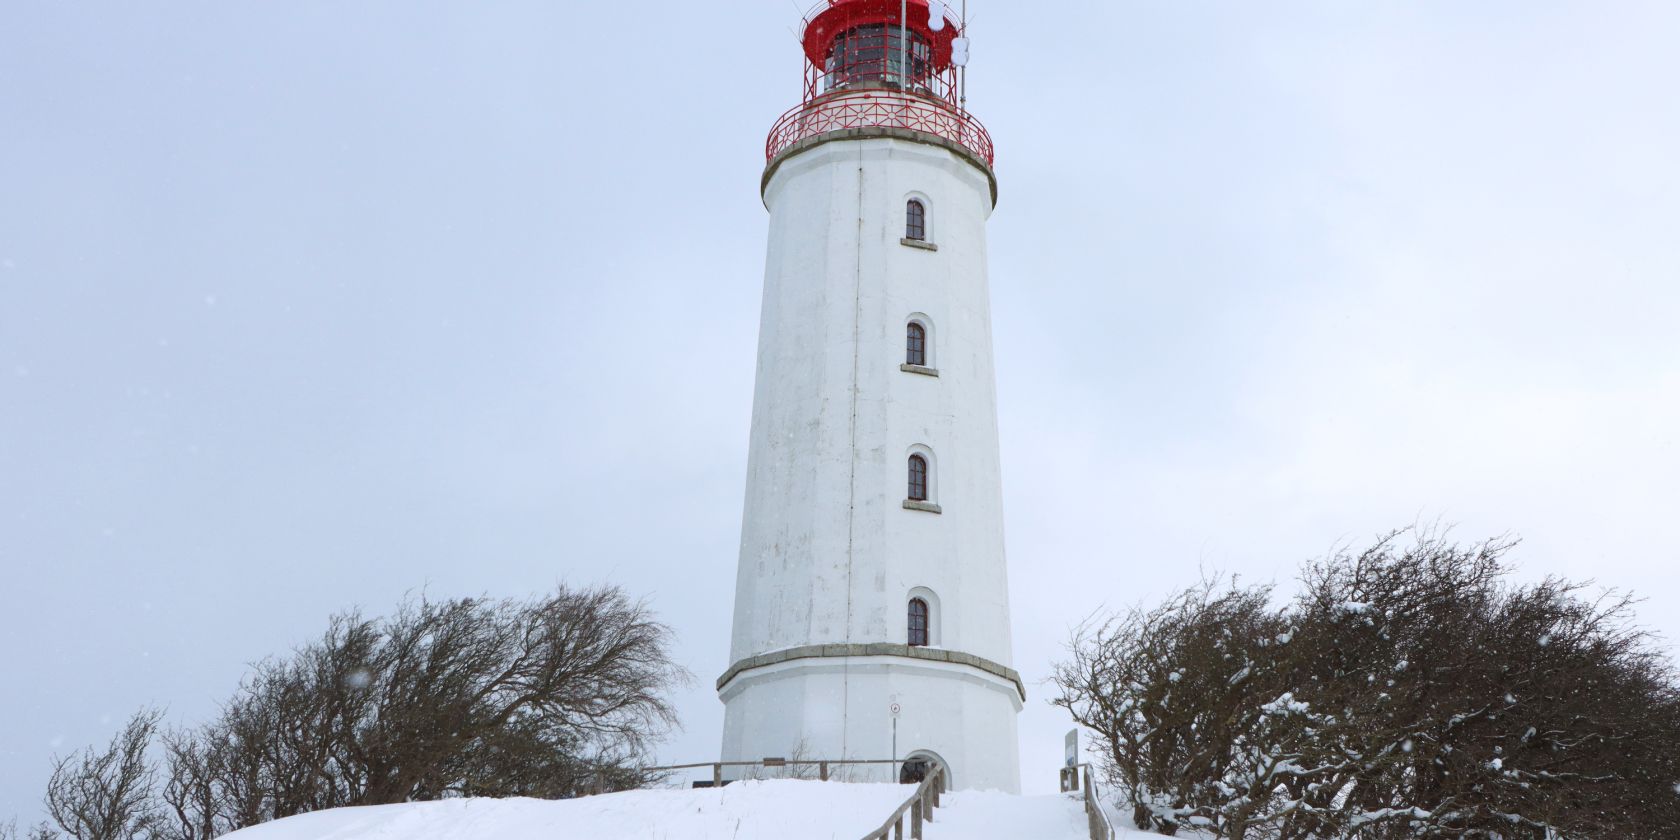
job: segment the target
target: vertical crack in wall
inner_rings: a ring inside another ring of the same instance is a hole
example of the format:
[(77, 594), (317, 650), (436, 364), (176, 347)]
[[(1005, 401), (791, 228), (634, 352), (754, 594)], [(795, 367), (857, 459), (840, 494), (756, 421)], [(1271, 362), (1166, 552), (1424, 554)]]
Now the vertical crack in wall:
[[(844, 640), (849, 645), (852, 640), (853, 605), (853, 583), (856, 507), (856, 481), (858, 450), (858, 409), (860, 389), (862, 294), (863, 270), (865, 163), (864, 144), (859, 144), (856, 189), (856, 210), (857, 222), (854, 261), (854, 318), (852, 340), (853, 359), (851, 377), (849, 439), (848, 540), (846, 558), (846, 606)], [(841, 741), (841, 758), (849, 757), (849, 712), (850, 690), (849, 682), (850, 660), (846, 659), (843, 666)]]

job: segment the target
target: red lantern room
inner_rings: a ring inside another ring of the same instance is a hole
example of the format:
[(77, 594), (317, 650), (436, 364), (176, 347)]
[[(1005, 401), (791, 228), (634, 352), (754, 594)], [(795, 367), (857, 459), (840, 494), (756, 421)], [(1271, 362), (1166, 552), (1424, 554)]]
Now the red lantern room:
[(957, 145), (990, 166), (993, 162), (993, 148), (985, 129), (966, 112), (962, 78), (968, 51), (964, 22), (941, 0), (825, 0), (807, 15), (801, 38), (805, 61), (805, 80), (802, 104), (786, 114), (773, 129), (767, 145), (767, 158), (772, 161), (797, 145), (834, 132), (875, 128), (927, 134)]
[(807, 65), (806, 102), (822, 93), (841, 88), (869, 85), (913, 91), (959, 105), (957, 69), (953, 62), (953, 45), (960, 37), (960, 24), (946, 19), (934, 30), (934, 10), (926, 0), (840, 0), (821, 5), (806, 22), (802, 38)]

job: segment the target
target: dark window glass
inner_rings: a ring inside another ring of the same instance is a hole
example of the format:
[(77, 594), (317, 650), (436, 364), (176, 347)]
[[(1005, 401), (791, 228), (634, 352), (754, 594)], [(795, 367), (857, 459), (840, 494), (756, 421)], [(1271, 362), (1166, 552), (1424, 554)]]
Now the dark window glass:
[(909, 457), (908, 472), (909, 479), (908, 483), (909, 499), (917, 501), (926, 501), (928, 497), (928, 465), (926, 459), (920, 455), (913, 455)]
[(909, 600), (908, 611), (908, 645), (913, 646), (927, 646), (929, 642), (928, 628), (929, 620), (929, 611), (928, 604), (923, 599), (917, 598)]
[[(856, 83), (883, 83), (903, 85), (905, 75), (903, 65), (906, 52), (901, 27), (873, 24), (854, 28), (842, 33), (835, 38), (825, 65), (826, 78), (823, 88), (830, 89)], [(932, 45), (918, 32), (911, 31), (909, 53), (911, 79), (919, 81), (931, 74)]]
[(913, 199), (907, 202), (906, 223), (906, 238), (911, 240), (922, 241), (926, 239), (925, 206), (919, 201)]
[(925, 328), (919, 323), (910, 323), (907, 327), (907, 364), (918, 366), (925, 366), (927, 362), (926, 349), (926, 337)]

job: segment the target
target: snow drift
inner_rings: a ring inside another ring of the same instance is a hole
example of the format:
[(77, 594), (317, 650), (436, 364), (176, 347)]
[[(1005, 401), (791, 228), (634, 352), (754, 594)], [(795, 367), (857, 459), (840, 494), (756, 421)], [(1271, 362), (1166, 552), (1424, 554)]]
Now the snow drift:
[(524, 799), (462, 799), (395, 805), (335, 809), (301, 815), (256, 826), (226, 835), (231, 840), (606, 840), (617, 838), (644, 840), (780, 840), (794, 836), (816, 840), (859, 840), (914, 792), (914, 786), (887, 784), (847, 784), (773, 780), (740, 782), (720, 789), (682, 790), (642, 790), (560, 801)]
[[(564, 801), (467, 799), (327, 810), (283, 819), (231, 833), (226, 840), (788, 840), (857, 840), (880, 825), (916, 788), (905, 785), (772, 780), (740, 782), (721, 789), (632, 791)], [(1087, 840), (1081, 802), (1064, 795), (1025, 797), (992, 792), (959, 792), (946, 795), (933, 823), (927, 826), (926, 840)]]

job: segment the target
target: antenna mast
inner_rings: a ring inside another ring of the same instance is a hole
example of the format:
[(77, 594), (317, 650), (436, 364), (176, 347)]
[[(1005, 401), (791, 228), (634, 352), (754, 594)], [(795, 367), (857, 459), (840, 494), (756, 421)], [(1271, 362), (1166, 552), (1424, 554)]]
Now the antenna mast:
[(909, 64), (908, 15), (908, 0), (901, 0), (901, 49), (900, 82), (901, 90), (907, 91), (910, 89), (909, 82), (910, 75)]
[[(966, 114), (966, 71), (967, 61), (959, 69), (960, 73), (959, 86), (959, 109)], [(961, 30), (960, 34), (964, 39), (968, 39), (967, 20), (967, 0), (963, 0), (961, 14)]]

